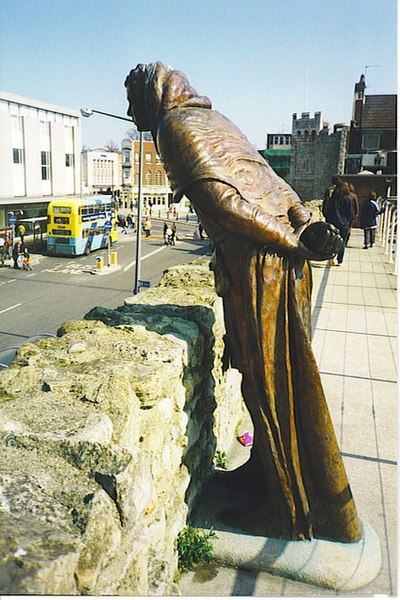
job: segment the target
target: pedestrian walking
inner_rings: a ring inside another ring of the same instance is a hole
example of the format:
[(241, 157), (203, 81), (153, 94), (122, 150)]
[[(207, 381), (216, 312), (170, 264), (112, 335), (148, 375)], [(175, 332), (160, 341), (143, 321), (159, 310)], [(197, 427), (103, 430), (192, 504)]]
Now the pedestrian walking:
[(24, 242), (24, 238), (26, 231), (25, 225), (21, 224), (18, 227), (18, 231), (20, 239), (22, 243)]
[(27, 270), (31, 271), (32, 270), (31, 261), (32, 263), (29, 251), (26, 247), (23, 252), (22, 259), (22, 266), (23, 270)]
[(326, 217), (326, 214), (328, 210), (328, 206), (333, 193), (338, 185), (341, 181), (340, 177), (337, 175), (333, 175), (331, 181), (332, 185), (325, 190), (323, 203), (322, 206), (322, 212), (324, 217)]
[(4, 238), (0, 236), (0, 255), (1, 267), (3, 267), (6, 258), (7, 250), (6, 242)]
[(202, 238), (201, 239), (200, 225), (199, 225), (197, 226), (196, 226), (193, 232), (193, 239), (197, 241), (201, 240)]
[(353, 201), (349, 194), (349, 188), (346, 182), (340, 181), (336, 186), (327, 204), (325, 218), (327, 222), (333, 225), (338, 229), (343, 241), (342, 246), (337, 256), (337, 262), (332, 259), (328, 262), (332, 266), (340, 266), (343, 261), (349, 229), (354, 218), (354, 206)]
[(14, 262), (14, 269), (19, 269), (22, 261), (23, 249), (23, 245), (21, 241), (17, 241), (14, 246), (12, 255)]
[(168, 225), (167, 222), (164, 221), (163, 224), (163, 233), (164, 245), (168, 245), (169, 242), (167, 234)]
[(171, 245), (176, 245), (177, 235), (177, 228), (176, 223), (172, 223), (171, 228), (171, 234), (170, 241)]
[(165, 231), (164, 237), (165, 245), (171, 245), (172, 241), (172, 237), (173, 233), (172, 227), (168, 224), (165, 225), (167, 225)]
[(143, 230), (145, 234), (146, 237), (149, 237), (151, 234), (151, 230), (152, 226), (150, 218), (147, 218), (143, 225)]
[(12, 259), (12, 243), (11, 234), (9, 233), (8, 232), (5, 240), (6, 248), (6, 258)]
[(121, 221), (122, 232), (123, 234), (127, 234), (127, 223), (126, 218), (123, 218)]
[(353, 202), (354, 214), (354, 218), (348, 230), (348, 233), (346, 245), (347, 246), (351, 235), (351, 231), (353, 226), (355, 226), (359, 215), (359, 202), (357, 193), (356, 193), (354, 185), (350, 183), (348, 183), (349, 189), (349, 195), (351, 198)]
[(368, 249), (368, 247), (373, 247), (375, 240), (377, 221), (376, 217), (384, 212), (385, 208), (380, 208), (377, 199), (377, 193), (372, 189), (362, 207), (361, 212), (360, 224), (364, 232), (364, 244), (363, 249)]

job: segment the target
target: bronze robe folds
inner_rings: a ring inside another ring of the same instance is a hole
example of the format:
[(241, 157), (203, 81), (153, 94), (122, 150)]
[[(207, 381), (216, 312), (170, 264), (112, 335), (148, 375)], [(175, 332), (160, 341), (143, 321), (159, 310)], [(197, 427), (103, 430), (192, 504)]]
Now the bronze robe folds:
[(286, 182), (279, 178), (233, 123), (212, 109), (209, 99), (197, 95), (183, 74), (159, 62), (143, 68), (139, 77), (132, 72), (126, 83), (133, 116), (138, 113), (140, 100), (147, 120), (141, 125), (152, 129), (154, 138), (176, 197), (187, 196), (192, 202), (211, 240), (217, 291), (223, 298), (228, 350), (232, 363), (243, 375), (243, 395), (253, 421), (255, 433), (255, 452), (260, 468), (259, 477), (264, 479), (269, 492), (259, 499), (273, 511), (279, 504), (283, 517), (279, 535), (292, 539), (323, 537), (340, 541), (358, 541), (362, 533), (333, 428), (311, 344), (311, 269), (309, 263), (296, 254), (299, 236), (309, 223), (310, 217), (295, 193)]

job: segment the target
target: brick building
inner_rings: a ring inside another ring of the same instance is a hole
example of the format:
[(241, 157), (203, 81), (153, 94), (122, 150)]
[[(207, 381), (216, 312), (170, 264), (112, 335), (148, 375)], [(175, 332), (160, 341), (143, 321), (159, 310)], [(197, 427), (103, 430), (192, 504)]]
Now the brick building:
[[(149, 139), (143, 139), (143, 171), (142, 188), (143, 208), (151, 206), (168, 207), (172, 194), (168, 182), (167, 176), (161, 160), (156, 151), (155, 145), (153, 141)], [(140, 144), (139, 140), (127, 138), (122, 141), (122, 192), (121, 199), (124, 208), (132, 208), (137, 206), (139, 175), (139, 148)]]
[(359, 82), (355, 84), (351, 126), (349, 134), (348, 151), (343, 179), (353, 184), (362, 203), (370, 190), (374, 190), (383, 197), (397, 196), (397, 95), (365, 95), (366, 85), (364, 75), (361, 75)]

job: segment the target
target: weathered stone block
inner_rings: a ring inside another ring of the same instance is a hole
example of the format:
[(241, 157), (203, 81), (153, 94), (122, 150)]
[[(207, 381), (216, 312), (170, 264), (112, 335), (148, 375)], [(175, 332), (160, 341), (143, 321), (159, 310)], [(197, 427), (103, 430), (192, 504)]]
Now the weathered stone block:
[(240, 375), (234, 370), (224, 371), (222, 364), (224, 330), (221, 301), (216, 295), (206, 262), (167, 270), (159, 287), (127, 300), (124, 306), (114, 310), (95, 307), (85, 320), (65, 323), (60, 327), (57, 339), (47, 339), (21, 348), (11, 366), (0, 375), (0, 593), (18, 594), (167, 595), (179, 593), (173, 581), (177, 560), (175, 540), (193, 506), (204, 482), (211, 472), (216, 446), (228, 450), (244, 412), (240, 391)]

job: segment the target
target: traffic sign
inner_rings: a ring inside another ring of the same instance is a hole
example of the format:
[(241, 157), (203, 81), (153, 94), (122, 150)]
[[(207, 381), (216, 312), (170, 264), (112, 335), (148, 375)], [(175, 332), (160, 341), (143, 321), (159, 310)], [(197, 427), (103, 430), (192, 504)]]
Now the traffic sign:
[(11, 213), (9, 213), (8, 216), (8, 225), (11, 226), (16, 225), (17, 220), (17, 216), (15, 214)]
[(139, 279), (139, 283), (138, 281), (140, 287), (146, 288), (150, 288), (151, 287), (150, 285), (150, 281), (140, 280)]
[(107, 233), (111, 232), (112, 228), (112, 224), (111, 221), (106, 221), (104, 224), (104, 229), (106, 233)]

